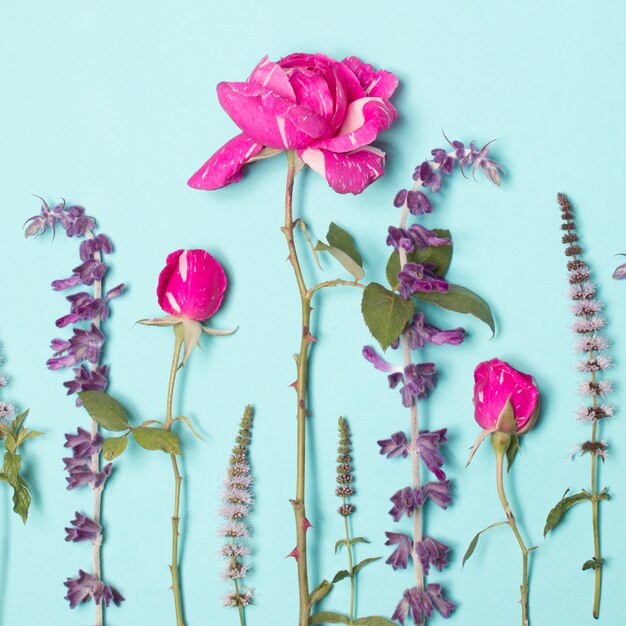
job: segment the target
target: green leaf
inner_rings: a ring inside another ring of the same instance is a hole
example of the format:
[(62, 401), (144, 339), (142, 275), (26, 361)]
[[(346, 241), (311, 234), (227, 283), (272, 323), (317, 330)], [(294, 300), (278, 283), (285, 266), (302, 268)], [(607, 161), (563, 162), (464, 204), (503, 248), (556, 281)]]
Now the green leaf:
[(31, 501), (31, 497), (30, 490), (27, 484), (19, 474), (21, 466), (21, 457), (9, 451), (5, 452), (2, 471), (0, 474), (0, 479), (8, 483), (14, 489), (13, 498), (13, 509), (22, 519), (25, 524), (27, 520), (28, 511)]
[(204, 442), (206, 441), (194, 428), (190, 420), (187, 416), (181, 415), (174, 418), (173, 422), (179, 421), (183, 421), (187, 426), (195, 437), (200, 440)]
[(12, 428), (14, 432), (18, 432), (17, 431), (20, 427), (28, 415), (29, 413), (29, 409), (28, 409), (23, 412), (15, 417), (12, 423)]
[(333, 584), (337, 583), (346, 578), (350, 577), (350, 575), (349, 571), (344, 569), (337, 572), (334, 577), (332, 581)]
[[(407, 261), (417, 263), (432, 263), (436, 265), (434, 273), (441, 276), (445, 276), (449, 268), (452, 256), (452, 245), (446, 245), (444, 246), (433, 246), (417, 249), (412, 253), (407, 253)], [(392, 252), (389, 258), (386, 268), (386, 276), (389, 283), (394, 291), (398, 289), (399, 285), (398, 275), (400, 271), (400, 261), (398, 252)], [(439, 238), (450, 238), (450, 231), (446, 229), (433, 229)]]
[(371, 563), (380, 560), (381, 557), (370, 557), (372, 558), (367, 558), (361, 561), (353, 567), (353, 575), (356, 575), (358, 572)]
[(349, 624), (349, 618), (341, 614), (333, 612), (320, 612), (312, 615), (309, 620), (310, 625), (326, 624), (330, 623), (334, 624), (339, 623), (345, 624)]
[(325, 579), (311, 592), (309, 597), (311, 605), (323, 599), (331, 590), (333, 585)]
[(516, 434), (512, 434), (510, 444), (506, 452), (507, 462), (507, 472), (509, 472), (518, 452), (520, 448), (520, 437)]
[(347, 254), (340, 250), (331, 246), (329, 246), (320, 241), (317, 244), (315, 249), (321, 251), (328, 251), (346, 270), (352, 274), (356, 281), (358, 281), (364, 277), (364, 272), (361, 266), (354, 262)]
[(398, 338), (414, 314), (414, 303), (410, 300), (405, 300), (398, 295), (377, 283), (371, 283), (364, 290), (361, 307), (364, 320), (371, 333), (379, 343), (383, 351)]
[(588, 560), (583, 564), (582, 569), (584, 571), (591, 569), (595, 570), (601, 568), (604, 562), (604, 559), (600, 559), (593, 557), (592, 559)]
[(119, 402), (104, 392), (96, 391), (83, 391), (78, 394), (91, 418), (104, 428), (110, 431), (122, 431), (130, 428), (125, 410)]
[[(351, 538), (350, 542), (352, 545), (358, 543), (371, 543), (370, 541), (362, 537), (356, 537), (352, 539)], [(335, 553), (336, 555), (338, 550), (341, 546), (346, 545), (346, 541), (347, 540), (344, 539), (337, 541), (335, 545)]]
[(393, 622), (386, 618), (381, 616), (373, 616), (367, 617), (360, 618), (354, 621), (354, 626), (396, 626), (395, 622)]
[(465, 564), (467, 560), (471, 557), (475, 550), (477, 546), (480, 535), (481, 535), (490, 529), (499, 526), (508, 524), (508, 522), (497, 522), (485, 528), (476, 534), (470, 543), (463, 558), (462, 563), (462, 569)]
[(347, 255), (357, 264), (362, 267), (363, 263), (362, 258), (356, 247), (352, 236), (346, 231), (331, 221), (327, 235), (327, 240), (329, 245), (344, 252)]
[(124, 435), (119, 437), (111, 437), (106, 439), (103, 445), (103, 456), (107, 461), (111, 461), (121, 455), (125, 451), (128, 442), (127, 435)]
[(423, 301), (430, 302), (444, 309), (466, 314), (471, 314), (488, 325), (494, 335), (495, 333), (495, 322), (489, 306), (482, 298), (467, 288), (457, 285), (451, 284), (449, 289), (446, 293), (434, 292), (417, 292), (416, 297)]
[(564, 514), (576, 504), (585, 500), (591, 500), (590, 494), (582, 491), (571, 496), (567, 496), (569, 489), (565, 491), (565, 492), (562, 498), (553, 508), (548, 514), (544, 530), (544, 537), (559, 524)]
[(148, 450), (161, 450), (168, 453), (177, 455), (181, 454), (180, 443), (178, 436), (170, 431), (158, 428), (142, 427), (137, 427), (132, 430), (132, 434), (139, 445)]

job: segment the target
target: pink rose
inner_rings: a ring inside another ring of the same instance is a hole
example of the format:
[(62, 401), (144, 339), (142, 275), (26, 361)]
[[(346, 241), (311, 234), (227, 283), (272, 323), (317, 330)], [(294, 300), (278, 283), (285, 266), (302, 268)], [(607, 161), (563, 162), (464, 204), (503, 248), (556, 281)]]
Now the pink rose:
[(203, 321), (213, 315), (218, 309), (222, 301), (227, 282), (224, 272), (220, 264), (207, 252), (203, 250), (178, 250), (167, 256), (166, 265), (159, 275), (157, 294), (159, 304), (164, 311), (176, 317), (199, 321)]
[(226, 143), (187, 181), (191, 187), (206, 190), (217, 189), (239, 181), (245, 164), (288, 150), (296, 150), (299, 158), (327, 180), (330, 186), (339, 193), (359, 193), (383, 174), (385, 153), (370, 144), (397, 119), (397, 111), (389, 101), (399, 82), (392, 73), (384, 70), (377, 71), (357, 58), (349, 57), (340, 62), (320, 54), (295, 53), (275, 63), (264, 57), (254, 70), (246, 82), (220, 82), (217, 87), (218, 98), (221, 105), (243, 132)]
[(474, 394), (475, 418), (478, 424), (484, 429), (491, 432), (508, 426), (502, 423), (503, 411), (509, 399), (512, 405), (515, 421), (514, 427), (517, 434), (523, 434), (527, 432), (534, 426), (538, 416), (539, 408), (539, 393), (534, 380), (530, 375), (517, 371), (508, 364), (498, 359), (494, 359), (479, 364), (475, 370), (474, 377), (475, 381)]

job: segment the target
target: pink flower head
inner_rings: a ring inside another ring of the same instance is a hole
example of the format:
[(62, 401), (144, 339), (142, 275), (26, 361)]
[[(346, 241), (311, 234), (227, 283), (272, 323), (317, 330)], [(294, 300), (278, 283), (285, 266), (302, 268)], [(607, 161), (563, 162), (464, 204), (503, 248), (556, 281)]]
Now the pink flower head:
[(158, 282), (157, 293), (159, 304), (164, 311), (176, 317), (199, 321), (203, 321), (213, 315), (218, 309), (222, 301), (227, 282), (225, 274), (220, 264), (207, 252), (203, 250), (178, 250), (167, 256), (165, 268), (160, 273)]
[(239, 181), (245, 164), (274, 155), (283, 150), (295, 150), (302, 161), (325, 178), (336, 192), (358, 194), (383, 174), (385, 153), (371, 145), (379, 133), (389, 128), (397, 116), (397, 111), (389, 101), (398, 84), (398, 77), (385, 70), (376, 70), (356, 57), (349, 57), (340, 62), (321, 54), (294, 53), (274, 63), (265, 56), (253, 71), (246, 82), (220, 82), (216, 88), (220, 104), (243, 132), (232, 139), (216, 152), (188, 181), (190, 187), (206, 190), (217, 189)]
[(475, 418), (477, 422), (483, 429), (492, 432), (502, 427), (502, 415), (509, 399), (513, 409), (513, 413), (515, 420), (515, 431), (519, 434), (523, 434), (529, 431), (534, 425), (538, 416), (539, 406), (539, 393), (533, 378), (529, 375), (518, 371), (497, 358), (478, 364), (474, 374), (475, 381), (474, 394)]

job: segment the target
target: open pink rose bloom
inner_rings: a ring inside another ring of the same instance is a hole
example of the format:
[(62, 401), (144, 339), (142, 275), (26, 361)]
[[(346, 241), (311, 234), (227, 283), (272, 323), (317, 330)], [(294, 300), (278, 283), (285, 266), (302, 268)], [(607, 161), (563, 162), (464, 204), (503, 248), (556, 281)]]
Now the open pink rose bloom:
[(245, 164), (274, 155), (284, 150), (294, 150), (302, 161), (325, 178), (336, 192), (358, 194), (383, 174), (385, 153), (371, 144), (381, 132), (389, 128), (398, 115), (389, 100), (398, 85), (397, 77), (385, 70), (377, 71), (354, 56), (339, 62), (320, 54), (295, 53), (275, 63), (264, 57), (245, 82), (220, 82), (217, 87), (218, 98), (221, 105), (243, 132), (226, 143), (187, 181), (190, 187), (206, 190), (217, 189), (239, 181)]
[(165, 268), (161, 272), (158, 279), (157, 294), (159, 304), (164, 311), (177, 317), (200, 321), (206, 320), (217, 311), (222, 301), (227, 282), (225, 274), (220, 264), (207, 252), (203, 250), (178, 250), (168, 255)]

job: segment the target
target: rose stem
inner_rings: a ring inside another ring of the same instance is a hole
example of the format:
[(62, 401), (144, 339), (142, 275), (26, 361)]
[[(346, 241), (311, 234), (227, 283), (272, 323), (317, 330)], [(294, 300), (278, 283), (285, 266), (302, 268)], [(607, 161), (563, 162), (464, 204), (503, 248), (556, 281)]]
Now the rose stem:
[[(93, 543), (92, 550), (92, 554), (94, 575), (98, 581), (102, 581), (101, 549), (102, 551), (102, 537), (101, 533)], [(94, 489), (94, 515), (93, 519), (95, 523), (101, 525), (102, 493), (103, 485)], [(96, 622), (95, 626), (103, 626), (104, 622), (104, 604), (102, 600), (96, 604)], [(94, 454), (91, 458), (91, 469), (94, 474), (100, 473), (100, 454)], [(102, 280), (94, 280), (94, 299), (98, 299), (102, 297)], [(92, 440), (99, 432), (98, 424), (95, 420), (91, 420), (91, 432)], [(94, 320), (94, 325), (100, 330), (102, 319), (100, 313)], [(94, 253), (94, 259), (99, 262), (103, 261), (100, 250)], [(86, 230), (85, 235), (86, 239), (93, 239), (94, 235), (90, 230)]]
[(498, 493), (509, 524), (518, 542), (522, 552), (523, 562), (523, 575), (521, 588), (522, 626), (529, 626), (528, 611), (528, 597), (529, 593), (528, 580), (528, 555), (530, 551), (526, 547), (517, 527), (515, 518), (511, 510), (505, 494), (503, 482), (503, 462), (505, 450), (496, 450), (497, 467), (496, 476)]
[[(348, 516), (344, 516), (344, 523), (346, 538), (346, 545), (348, 556), (349, 569), (351, 590), (350, 597), (349, 620), (349, 626), (353, 626), (355, 601), (355, 579), (353, 562), (352, 545), (349, 528)], [(343, 505), (346, 506), (347, 498), (343, 495)]]
[[(411, 454), (412, 468), (413, 488), (417, 490), (421, 487), (419, 456), (417, 452), (417, 442), (419, 435), (419, 417), (418, 412), (417, 399), (415, 399), (410, 409), (411, 417)], [(415, 547), (419, 541), (423, 539), (422, 520), (422, 511), (421, 507), (417, 507), (414, 513), (414, 540), (412, 552), (416, 585), (417, 589), (424, 590), (424, 577), (422, 565), (417, 555)], [(402, 336), (402, 347), (405, 367), (412, 363), (410, 346), (408, 340), (404, 334)], [(400, 223), (400, 228), (406, 228), (408, 217), (408, 207), (405, 202), (402, 212)], [(406, 251), (400, 248), (399, 253), (401, 271), (407, 261)]]
[[(170, 454), (175, 482), (175, 490), (174, 509), (172, 519), (172, 561), (170, 568), (172, 579), (172, 588), (175, 606), (177, 626), (184, 626), (178, 559), (179, 527), (180, 519), (179, 515), (182, 477), (179, 471), (176, 455)], [(183, 324), (174, 325), (175, 343), (168, 387), (166, 414), (166, 429), (170, 431), (173, 423), (173, 398), (176, 376), (179, 369), (180, 356), (183, 340)]]
[(300, 349), (297, 359), (297, 378), (296, 382), (297, 404), (297, 465), (296, 498), (291, 501), (295, 516), (297, 540), (297, 564), (299, 591), (299, 626), (308, 626), (311, 606), (309, 591), (307, 563), (305, 516), (305, 467), (307, 374), (311, 308), (310, 303), (312, 293), (308, 293), (298, 258), (294, 240), (293, 199), (293, 189), (295, 174), (295, 155), (293, 151), (286, 151), (288, 164), (285, 197), (285, 219), (282, 231), (286, 238), (289, 251), (289, 259), (293, 268), (299, 291), (301, 304), (301, 336)]

